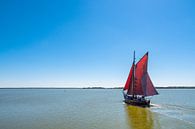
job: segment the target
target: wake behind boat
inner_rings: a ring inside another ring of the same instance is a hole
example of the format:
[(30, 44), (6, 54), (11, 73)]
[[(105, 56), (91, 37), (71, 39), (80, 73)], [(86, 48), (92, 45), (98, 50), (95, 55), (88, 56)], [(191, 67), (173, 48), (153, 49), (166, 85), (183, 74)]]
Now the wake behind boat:
[(150, 100), (145, 98), (148, 96), (151, 96), (159, 94), (158, 93), (153, 84), (151, 80), (147, 71), (148, 59), (148, 51), (135, 65), (135, 51), (134, 54), (134, 58), (132, 66), (124, 88), (123, 87), (124, 102), (128, 104), (142, 106), (150, 106)]

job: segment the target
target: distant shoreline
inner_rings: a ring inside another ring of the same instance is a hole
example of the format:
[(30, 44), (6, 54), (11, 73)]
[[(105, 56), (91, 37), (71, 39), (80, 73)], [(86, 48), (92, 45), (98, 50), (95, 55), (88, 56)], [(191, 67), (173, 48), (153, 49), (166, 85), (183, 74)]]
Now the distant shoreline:
[[(84, 87), (80, 88), (72, 87), (4, 87), (0, 88), (1, 89), (121, 89), (124, 87), (115, 87), (111, 88), (99, 87)], [(166, 87), (154, 87), (157, 89), (195, 89), (195, 86), (190, 86), (186, 87), (182, 86), (170, 86)]]
[(180, 87), (174, 86), (176, 87), (156, 87), (156, 89), (195, 89), (195, 86), (187, 87), (183, 87), (185, 86)]

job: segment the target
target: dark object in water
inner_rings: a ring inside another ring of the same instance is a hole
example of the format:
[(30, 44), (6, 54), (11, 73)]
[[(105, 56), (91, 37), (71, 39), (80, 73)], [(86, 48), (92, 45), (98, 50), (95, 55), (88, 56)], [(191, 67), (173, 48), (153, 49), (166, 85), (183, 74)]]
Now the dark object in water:
[(124, 102), (128, 104), (139, 106), (145, 107), (149, 107), (150, 105), (150, 100), (147, 99), (142, 96), (137, 96), (135, 97), (126, 95), (125, 98)]
[(147, 71), (148, 57), (148, 51), (135, 65), (135, 51), (134, 54), (134, 58), (132, 66), (124, 88), (123, 87), (124, 102), (128, 104), (140, 106), (150, 106), (150, 100), (149, 100), (144, 97), (151, 96), (159, 94), (158, 93), (153, 85), (153, 84), (151, 80)]

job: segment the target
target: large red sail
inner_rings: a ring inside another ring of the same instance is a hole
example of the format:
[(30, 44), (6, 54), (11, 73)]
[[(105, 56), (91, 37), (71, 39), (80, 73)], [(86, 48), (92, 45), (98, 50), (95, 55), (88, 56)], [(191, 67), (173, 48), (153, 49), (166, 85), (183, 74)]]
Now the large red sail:
[(133, 64), (130, 71), (128, 78), (125, 85), (124, 90), (127, 90), (127, 94), (132, 95), (137, 95), (150, 96), (158, 94), (158, 93), (153, 85), (152, 81), (151, 80), (147, 71), (148, 59), (148, 51), (137, 63), (134, 67), (134, 62)]
[(135, 95), (139, 95), (150, 96), (158, 94), (158, 93), (154, 87), (152, 82), (147, 71), (148, 57), (148, 51), (140, 60), (136, 65), (135, 76), (135, 80), (134, 93)]
[(132, 88), (132, 82), (133, 80), (132, 81), (133, 77), (132, 79), (133, 73), (134, 69), (133, 71), (134, 67), (133, 65), (135, 64), (133, 64), (130, 70), (130, 72), (126, 82), (125, 86), (123, 90), (125, 90), (130, 91)]
[(135, 79), (134, 92), (135, 95), (145, 95), (144, 92), (144, 88), (143, 90), (142, 83), (143, 83), (142, 80), (143, 75), (147, 73), (147, 67), (148, 57), (148, 53), (146, 53), (139, 61), (136, 65), (135, 75)]

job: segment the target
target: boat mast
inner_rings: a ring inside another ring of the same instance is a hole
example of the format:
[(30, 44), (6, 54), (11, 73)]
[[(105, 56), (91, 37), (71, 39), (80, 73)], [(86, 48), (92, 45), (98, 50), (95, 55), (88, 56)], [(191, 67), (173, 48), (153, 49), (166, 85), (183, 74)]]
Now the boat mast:
[(135, 79), (135, 51), (134, 51), (133, 64), (133, 70), (132, 83), (133, 81), (132, 90), (132, 94), (134, 98), (134, 93)]

